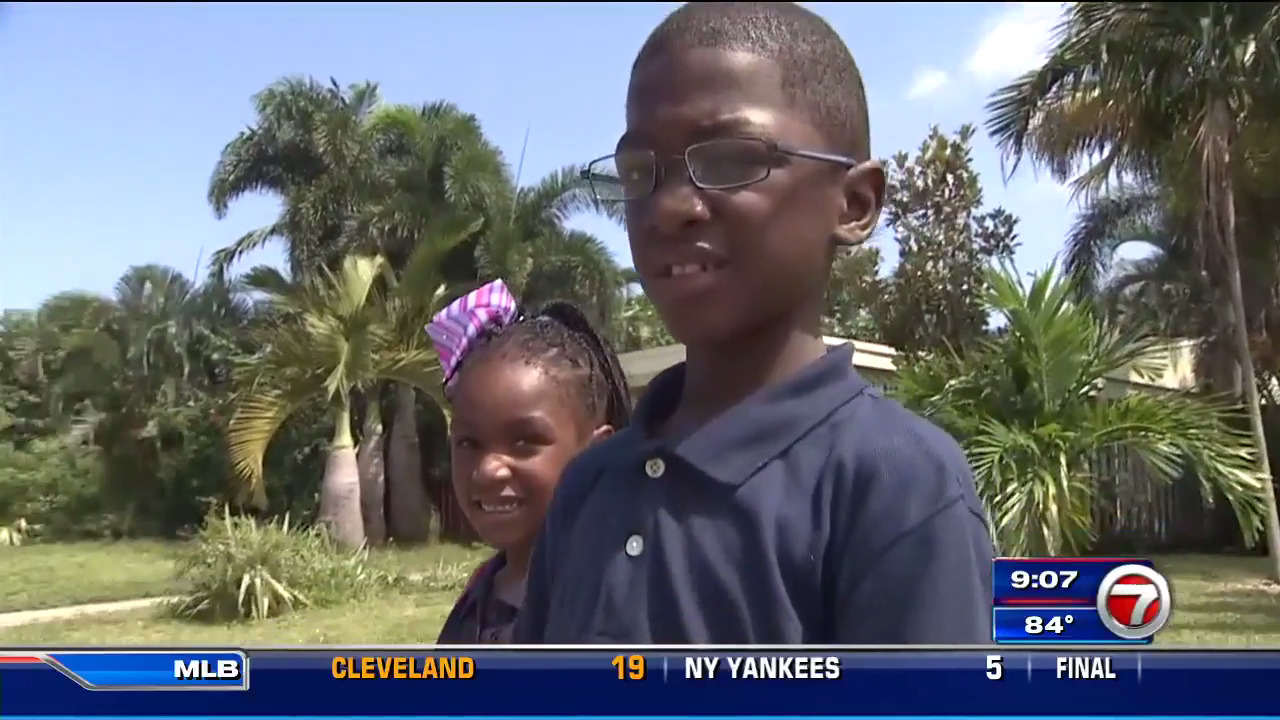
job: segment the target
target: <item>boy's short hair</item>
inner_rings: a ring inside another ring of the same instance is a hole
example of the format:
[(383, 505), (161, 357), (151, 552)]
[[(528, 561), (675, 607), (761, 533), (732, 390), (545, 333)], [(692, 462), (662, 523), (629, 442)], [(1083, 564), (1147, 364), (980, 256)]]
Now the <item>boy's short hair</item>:
[(870, 158), (869, 124), (865, 91), (859, 70), (848, 48), (831, 26), (819, 16), (795, 3), (783, 2), (690, 2), (670, 14), (650, 35), (639, 52), (632, 71), (646, 60), (673, 49), (709, 48), (718, 50), (748, 52), (773, 61), (781, 68), (784, 93), (788, 99), (800, 105), (816, 128), (836, 147), (830, 149), (861, 161)]

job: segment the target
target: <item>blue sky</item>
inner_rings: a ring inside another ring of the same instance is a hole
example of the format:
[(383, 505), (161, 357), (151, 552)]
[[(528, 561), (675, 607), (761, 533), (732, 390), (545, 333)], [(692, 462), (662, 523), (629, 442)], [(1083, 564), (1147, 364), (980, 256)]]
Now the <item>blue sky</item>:
[[(585, 161), (610, 151), (622, 129), (625, 89), (630, 63), (643, 38), (677, 3), (399, 3), (109, 4), (6, 3), (0, 17), (0, 308), (30, 308), (55, 291), (75, 288), (107, 293), (127, 266), (155, 261), (193, 273), (202, 257), (269, 220), (277, 210), (271, 199), (249, 198), (234, 205), (228, 218), (216, 221), (205, 199), (208, 179), (222, 146), (253, 119), (249, 97), (283, 74), (307, 74), (347, 84), (368, 79), (380, 82), (386, 101), (415, 103), (444, 98), (479, 116), (487, 133), (515, 162), (527, 129), (530, 137), (524, 172), (529, 180), (568, 163)], [(983, 118), (982, 105), (989, 90), (1037, 63), (1060, 8), (1056, 3), (808, 3), (834, 25), (857, 57), (868, 85), (873, 151), (881, 157), (916, 147), (934, 122), (949, 130)], [(1074, 211), (1066, 190), (1024, 167), (1007, 186), (1001, 181), (999, 157), (981, 132), (974, 153), (991, 204), (1001, 204), (1021, 219), (1021, 269), (1046, 265), (1057, 250)], [(601, 236), (623, 263), (629, 262), (624, 233), (599, 219), (581, 218), (574, 223)], [(268, 249), (249, 262), (278, 262), (279, 252)]]

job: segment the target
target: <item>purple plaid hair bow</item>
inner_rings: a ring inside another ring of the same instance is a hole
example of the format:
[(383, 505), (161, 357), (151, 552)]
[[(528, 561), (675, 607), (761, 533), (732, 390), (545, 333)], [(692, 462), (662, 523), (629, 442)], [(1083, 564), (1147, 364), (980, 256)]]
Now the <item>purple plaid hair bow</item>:
[(436, 315), (426, 327), (426, 331), (438, 351), (447, 389), (453, 384), (458, 366), (476, 340), (485, 330), (506, 326), (516, 319), (518, 312), (518, 303), (503, 281), (499, 279), (482, 286), (457, 299)]

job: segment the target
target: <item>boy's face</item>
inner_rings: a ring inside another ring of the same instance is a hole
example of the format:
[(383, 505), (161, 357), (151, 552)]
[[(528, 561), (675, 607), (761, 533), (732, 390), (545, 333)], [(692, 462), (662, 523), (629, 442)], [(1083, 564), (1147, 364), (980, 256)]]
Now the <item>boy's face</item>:
[[(852, 169), (835, 164), (780, 155), (763, 158), (770, 174), (762, 181), (729, 190), (704, 190), (694, 186), (680, 159), (690, 145), (716, 139), (755, 137), (803, 151), (832, 152), (820, 131), (783, 95), (780, 69), (775, 62), (747, 53), (705, 49), (667, 51), (643, 62), (632, 75), (627, 102), (627, 130), (617, 148), (654, 151), (663, 170), (651, 196), (627, 202), (626, 222), (633, 259), (646, 293), (676, 339), (687, 344), (718, 344), (778, 323), (804, 323), (820, 307), (827, 285), (835, 235), (861, 242), (875, 225), (883, 192), (883, 173), (875, 162)], [(717, 160), (728, 174), (738, 171), (732, 164), (761, 162), (758, 152), (755, 157), (727, 157)]]

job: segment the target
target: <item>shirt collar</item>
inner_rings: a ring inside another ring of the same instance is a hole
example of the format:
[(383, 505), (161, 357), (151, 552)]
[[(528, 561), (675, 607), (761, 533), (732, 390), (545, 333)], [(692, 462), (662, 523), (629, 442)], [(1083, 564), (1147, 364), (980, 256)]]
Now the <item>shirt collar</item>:
[(478, 607), (480, 603), (488, 601), (492, 598), (494, 590), (493, 584), (495, 575), (505, 564), (505, 553), (499, 552), (492, 557), (486, 560), (477, 570), (466, 586), (459, 600), (459, 604), (464, 613), (474, 612)]
[[(672, 444), (649, 441), (650, 446), (660, 445), (710, 478), (729, 485), (738, 486), (794, 444), (837, 409), (868, 389), (870, 385), (852, 368), (854, 346), (847, 344), (836, 347), (788, 379), (759, 391), (712, 420), (691, 435)], [(683, 390), (686, 364), (682, 363), (662, 372), (652, 380), (635, 410), (633, 428), (645, 434), (674, 411)]]

